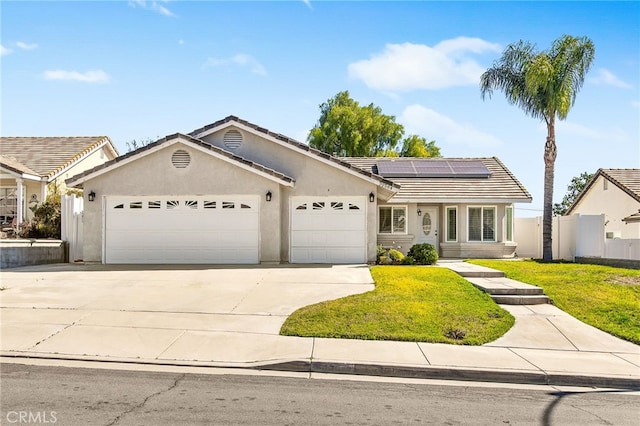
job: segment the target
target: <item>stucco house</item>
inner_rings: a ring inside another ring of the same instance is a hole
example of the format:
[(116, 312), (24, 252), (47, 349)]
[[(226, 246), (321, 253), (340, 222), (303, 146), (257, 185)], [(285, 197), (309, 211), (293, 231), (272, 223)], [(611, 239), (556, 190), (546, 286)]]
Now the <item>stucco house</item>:
[(109, 138), (104, 136), (93, 137), (0, 137), (0, 223), (7, 224), (30, 219), (33, 214), (30, 209), (46, 199), (49, 184), (56, 184), (64, 191), (64, 181), (68, 178), (117, 157), (118, 151)]
[(606, 169), (600, 168), (593, 176), (568, 210), (567, 215), (577, 214), (588, 215), (605, 215), (605, 232), (607, 238), (640, 239), (640, 220), (633, 220), (639, 218), (640, 206), (640, 169)]
[(406, 252), (414, 242), (432, 242), (444, 257), (510, 257), (517, 246), (513, 239), (513, 202), (531, 202), (531, 195), (497, 158), (450, 159), (339, 158), (316, 150), (292, 139), (233, 116), (230, 116), (187, 134), (174, 134), (68, 179), (67, 185), (85, 189), (83, 260), (107, 263), (359, 263), (375, 261), (377, 244), (396, 247)]

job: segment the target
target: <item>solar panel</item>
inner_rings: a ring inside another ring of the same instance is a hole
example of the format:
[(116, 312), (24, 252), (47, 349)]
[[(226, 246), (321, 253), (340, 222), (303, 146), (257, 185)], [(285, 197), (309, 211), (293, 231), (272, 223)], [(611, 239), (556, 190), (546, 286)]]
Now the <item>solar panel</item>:
[(377, 161), (378, 174), (384, 177), (452, 177), (479, 178), (489, 178), (490, 172), (481, 161), (473, 160), (451, 160), (419, 159), (403, 160), (397, 159), (386, 159)]

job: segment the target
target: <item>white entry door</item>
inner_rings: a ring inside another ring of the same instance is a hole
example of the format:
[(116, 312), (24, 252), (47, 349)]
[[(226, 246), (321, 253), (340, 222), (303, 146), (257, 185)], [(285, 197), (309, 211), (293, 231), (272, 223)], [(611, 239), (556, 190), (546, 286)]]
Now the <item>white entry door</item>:
[(292, 197), (291, 204), (290, 263), (366, 263), (366, 197)]
[(107, 197), (105, 203), (105, 263), (151, 264), (168, 263), (195, 264), (252, 264), (259, 263), (259, 196), (215, 196)]
[(419, 226), (419, 230), (417, 240), (420, 243), (428, 243), (434, 246), (438, 251), (438, 237), (439, 233), (438, 224), (439, 223), (438, 216), (438, 208), (433, 206), (418, 206), (421, 213), (417, 218)]

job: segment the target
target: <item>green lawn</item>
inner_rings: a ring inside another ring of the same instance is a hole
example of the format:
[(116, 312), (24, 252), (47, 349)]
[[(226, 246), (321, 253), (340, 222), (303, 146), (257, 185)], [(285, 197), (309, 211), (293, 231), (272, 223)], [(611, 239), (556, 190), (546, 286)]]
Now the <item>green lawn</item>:
[(547, 263), (532, 261), (515, 261), (473, 260), (472, 263), (504, 271), (509, 278), (538, 286), (551, 298), (554, 305), (584, 322), (623, 339), (640, 344), (640, 270), (623, 269), (603, 266), (568, 263)]
[(295, 312), (285, 321), (280, 333), (284, 335), (358, 339), (433, 342), (472, 345), (479, 345), (492, 341), (501, 336), (513, 326), (514, 317), (494, 303), (490, 297), (453, 272), (445, 268), (416, 266), (375, 266), (370, 269), (375, 282), (375, 289), (369, 292), (305, 307)]

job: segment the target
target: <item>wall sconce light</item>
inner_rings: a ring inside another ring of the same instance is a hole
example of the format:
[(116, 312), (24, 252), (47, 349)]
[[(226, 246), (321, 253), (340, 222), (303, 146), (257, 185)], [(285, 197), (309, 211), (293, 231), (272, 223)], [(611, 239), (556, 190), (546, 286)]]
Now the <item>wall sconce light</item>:
[(372, 192), (370, 192), (369, 196), (369, 200), (370, 202), (374, 202), (375, 200), (375, 194)]
[(422, 212), (419, 208), (417, 211), (418, 216), (421, 216)]
[(93, 202), (95, 200), (96, 194), (94, 191), (90, 191), (88, 195), (88, 200), (89, 202)]
[(272, 200), (272, 195), (271, 191), (268, 191), (266, 194), (266, 201), (269, 202)]

